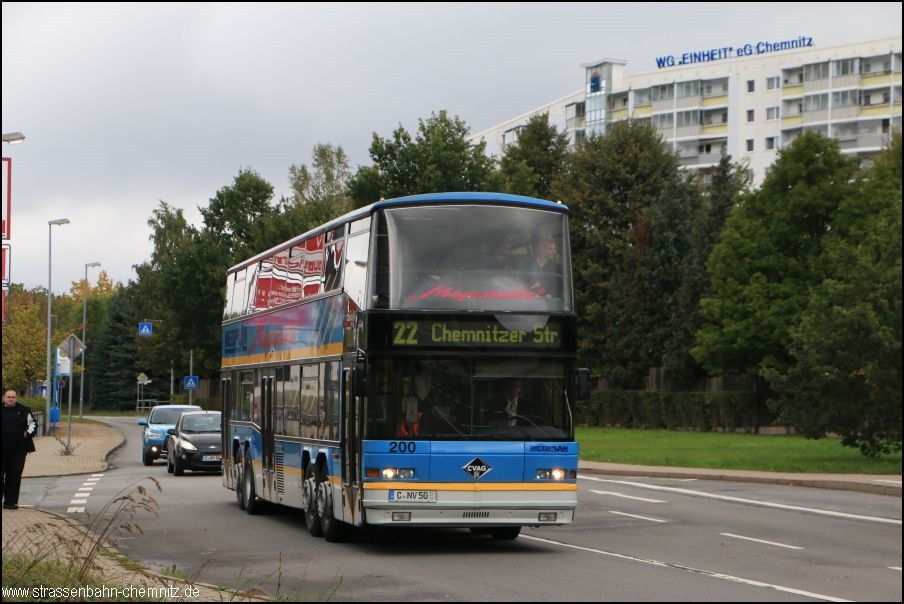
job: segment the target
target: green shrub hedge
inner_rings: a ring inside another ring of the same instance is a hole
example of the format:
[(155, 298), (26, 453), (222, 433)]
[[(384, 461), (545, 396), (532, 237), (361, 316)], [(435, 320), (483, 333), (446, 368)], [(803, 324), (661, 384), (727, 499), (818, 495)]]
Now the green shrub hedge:
[(739, 428), (754, 432), (764, 418), (757, 411), (757, 399), (754, 392), (744, 391), (702, 392), (638, 391), (600, 390), (593, 392), (589, 400), (579, 401), (577, 407), (577, 417), (578, 423), (594, 426), (613, 426), (629, 428), (678, 429), (701, 431), (711, 431), (715, 429), (734, 431)]

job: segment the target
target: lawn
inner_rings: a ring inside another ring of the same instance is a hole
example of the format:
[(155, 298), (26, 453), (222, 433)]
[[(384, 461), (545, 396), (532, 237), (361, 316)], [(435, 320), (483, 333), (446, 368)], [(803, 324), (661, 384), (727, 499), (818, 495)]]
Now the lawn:
[(874, 459), (864, 457), (859, 450), (842, 446), (837, 438), (813, 440), (798, 436), (767, 436), (744, 434), (583, 427), (578, 427), (576, 437), (580, 445), (581, 460), (642, 465), (817, 473), (901, 474), (901, 452)]

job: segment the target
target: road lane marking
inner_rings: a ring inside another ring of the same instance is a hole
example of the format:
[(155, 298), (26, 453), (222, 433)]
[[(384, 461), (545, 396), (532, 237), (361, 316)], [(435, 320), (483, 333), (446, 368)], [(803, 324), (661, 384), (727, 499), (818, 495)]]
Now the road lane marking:
[(766, 544), (789, 549), (798, 550), (803, 550), (803, 547), (789, 545), (771, 541), (764, 540), (728, 533), (720, 533), (720, 535), (733, 538), (755, 542), (759, 543)]
[(70, 507), (67, 509), (67, 513), (84, 513), (85, 509), (85, 507)]
[(70, 505), (85, 504), (86, 504), (88, 500), (86, 499), (73, 499), (70, 501)]
[(625, 555), (598, 549), (575, 545), (529, 535), (522, 535), (520, 539), (526, 539), (578, 550), (645, 564), (684, 571), (751, 586), (765, 588), (831, 602), (849, 602), (851, 601), (826, 595), (748, 579), (671, 563)]
[(693, 496), (753, 505), (795, 511), (817, 514), (847, 519), (861, 520), (887, 524), (902, 525), (902, 521), (897, 519), (851, 514), (829, 510), (784, 504), (766, 501), (749, 499), (686, 489), (626, 481), (597, 478), (580, 474), (579, 478), (593, 481), (620, 484), (642, 488), (663, 491)]
[(900, 572), (902, 571), (902, 568), (900, 567), (887, 567), (892, 570), (896, 570)]
[(591, 490), (591, 492), (596, 494), (603, 495), (610, 495), (623, 498), (645, 502), (656, 503), (667, 503), (663, 500), (650, 499), (633, 496), (626, 495), (620, 492), (608, 491)]
[(659, 519), (637, 515), (616, 511), (611, 511), (610, 509), (610, 513), (623, 516), (660, 523), (664, 523), (668, 521)]
[(879, 479), (875, 479), (871, 481), (877, 483), (890, 484), (899, 486), (903, 485), (901, 480), (889, 480)]
[(89, 492), (93, 491), (94, 487), (81, 487), (77, 489), (77, 492)]

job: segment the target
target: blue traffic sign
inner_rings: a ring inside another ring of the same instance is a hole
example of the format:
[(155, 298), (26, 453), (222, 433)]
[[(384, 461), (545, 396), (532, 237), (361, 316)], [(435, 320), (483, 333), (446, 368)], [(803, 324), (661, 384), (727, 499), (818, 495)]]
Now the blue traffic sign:
[(149, 322), (140, 322), (139, 325), (139, 329), (138, 331), (140, 336), (146, 336), (144, 337), (152, 336), (153, 324)]
[(184, 390), (193, 390), (198, 388), (199, 382), (198, 376), (192, 376), (184, 376), (183, 384)]

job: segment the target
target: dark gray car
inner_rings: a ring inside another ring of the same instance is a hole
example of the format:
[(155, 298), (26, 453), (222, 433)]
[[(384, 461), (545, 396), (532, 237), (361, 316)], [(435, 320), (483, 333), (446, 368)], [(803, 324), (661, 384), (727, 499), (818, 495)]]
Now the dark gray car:
[(167, 451), (167, 471), (178, 476), (183, 475), (186, 469), (196, 471), (221, 471), (222, 461), (221, 415), (219, 411), (185, 412), (179, 419), (174, 429), (168, 430)]

